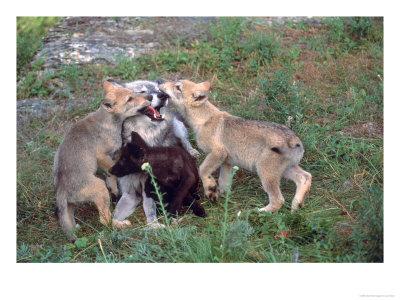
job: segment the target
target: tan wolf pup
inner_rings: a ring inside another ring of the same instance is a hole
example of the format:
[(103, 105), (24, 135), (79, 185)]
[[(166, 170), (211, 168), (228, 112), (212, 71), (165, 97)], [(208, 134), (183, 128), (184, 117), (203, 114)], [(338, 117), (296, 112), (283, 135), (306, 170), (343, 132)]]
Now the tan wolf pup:
[(207, 197), (215, 201), (218, 197), (216, 182), (211, 173), (220, 167), (219, 178), (219, 193), (223, 193), (227, 187), (232, 167), (236, 165), (250, 171), (256, 171), (269, 198), (269, 204), (259, 211), (278, 211), (284, 202), (280, 189), (280, 180), (282, 176), (294, 181), (297, 186), (296, 192), (291, 207), (293, 211), (303, 204), (305, 196), (311, 185), (311, 174), (305, 171), (298, 165), (304, 154), (304, 148), (299, 138), (288, 127), (275, 123), (246, 120), (229, 114), (220, 110), (208, 101), (210, 86), (210, 82), (195, 83), (184, 79), (175, 83), (171, 82), (166, 82), (160, 85), (160, 89), (169, 95), (172, 104), (176, 106), (194, 131), (198, 145), (202, 150), (208, 154), (200, 166), (199, 171)]
[(103, 85), (105, 92), (105, 98), (98, 109), (73, 125), (59, 146), (54, 161), (54, 182), (56, 190), (56, 213), (60, 226), (70, 240), (75, 240), (77, 236), (70, 230), (77, 227), (74, 216), (74, 205), (79, 202), (90, 201), (96, 205), (100, 215), (100, 223), (107, 225), (111, 219), (109, 207), (110, 201), (108, 190), (104, 181), (95, 176), (98, 165), (107, 172), (115, 163), (109, 155), (122, 146), (121, 133), (123, 121), (128, 117), (140, 114), (151, 104), (147, 95), (138, 96), (128, 89), (115, 86), (111, 83), (106, 81)]

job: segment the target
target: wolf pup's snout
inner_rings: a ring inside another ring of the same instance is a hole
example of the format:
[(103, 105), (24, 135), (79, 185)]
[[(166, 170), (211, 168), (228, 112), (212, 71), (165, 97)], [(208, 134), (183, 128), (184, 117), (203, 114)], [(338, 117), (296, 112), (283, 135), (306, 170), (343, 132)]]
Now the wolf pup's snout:
[(119, 174), (118, 170), (118, 166), (117, 164), (119, 163), (117, 163), (107, 171), (109, 172), (109, 173), (113, 175), (118, 176)]

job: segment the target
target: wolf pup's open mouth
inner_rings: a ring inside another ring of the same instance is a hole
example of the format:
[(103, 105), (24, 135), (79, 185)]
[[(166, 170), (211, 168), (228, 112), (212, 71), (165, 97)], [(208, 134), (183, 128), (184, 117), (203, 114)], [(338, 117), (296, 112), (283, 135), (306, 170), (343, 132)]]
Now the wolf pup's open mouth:
[(164, 116), (160, 114), (160, 111), (159, 111), (161, 107), (157, 107), (155, 108), (151, 106), (148, 106), (143, 109), (142, 113), (149, 117), (152, 121), (160, 121), (164, 120)]

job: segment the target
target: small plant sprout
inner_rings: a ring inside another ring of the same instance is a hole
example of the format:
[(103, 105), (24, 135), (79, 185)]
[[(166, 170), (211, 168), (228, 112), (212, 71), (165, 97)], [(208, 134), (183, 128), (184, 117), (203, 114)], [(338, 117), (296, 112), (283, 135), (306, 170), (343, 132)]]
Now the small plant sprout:
[(222, 251), (222, 260), (224, 257), (225, 251), (224, 251), (227, 227), (228, 211), (228, 203), (230, 199), (231, 191), (231, 187), (234, 175), (240, 169), (236, 166), (235, 165), (232, 169), (231, 175), (227, 186), (225, 190), (225, 194), (224, 211), (224, 218), (222, 224), (222, 241), (221, 245)]
[(147, 170), (150, 166), (151, 165), (147, 162), (146, 162), (142, 164), (141, 168), (143, 171), (147, 171)]
[(287, 120), (286, 121), (285, 125), (290, 128), (291, 127), (290, 124), (293, 119), (293, 117), (292, 116), (288, 116)]

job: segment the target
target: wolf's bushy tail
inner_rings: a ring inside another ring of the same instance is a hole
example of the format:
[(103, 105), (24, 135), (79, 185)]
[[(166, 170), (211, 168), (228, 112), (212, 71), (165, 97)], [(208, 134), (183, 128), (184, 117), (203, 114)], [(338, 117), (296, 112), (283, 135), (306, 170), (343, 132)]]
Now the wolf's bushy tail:
[(65, 193), (57, 191), (56, 207), (55, 211), (55, 215), (58, 221), (58, 222), (62, 229), (69, 239), (73, 241), (76, 240), (76, 236), (73, 232), (73, 228), (74, 229), (76, 225), (73, 216), (68, 208), (67, 196)]
[(293, 162), (293, 163), (298, 164), (302, 158), (304, 153), (304, 148), (302, 143), (299, 138), (295, 137), (288, 142), (288, 146), (286, 147), (273, 147), (270, 149), (274, 152), (282, 155)]

